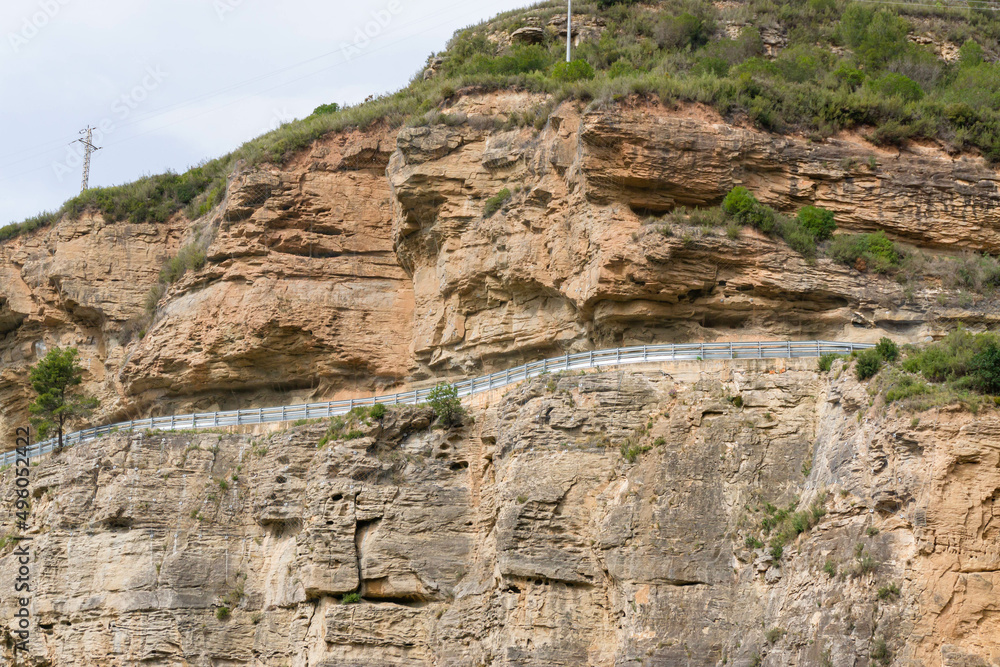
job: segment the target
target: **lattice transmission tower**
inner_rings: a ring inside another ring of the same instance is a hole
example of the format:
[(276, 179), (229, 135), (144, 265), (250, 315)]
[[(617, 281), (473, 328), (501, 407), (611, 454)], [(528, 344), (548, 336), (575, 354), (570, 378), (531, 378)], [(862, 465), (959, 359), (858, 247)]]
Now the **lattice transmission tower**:
[(87, 137), (76, 140), (84, 145), (84, 152), (83, 171), (81, 189), (81, 193), (85, 192), (88, 188), (91, 157), (93, 152), (102, 149), (93, 145), (93, 139), (92, 135), (94, 128), (88, 125), (85, 129), (80, 131), (80, 134), (85, 134)]

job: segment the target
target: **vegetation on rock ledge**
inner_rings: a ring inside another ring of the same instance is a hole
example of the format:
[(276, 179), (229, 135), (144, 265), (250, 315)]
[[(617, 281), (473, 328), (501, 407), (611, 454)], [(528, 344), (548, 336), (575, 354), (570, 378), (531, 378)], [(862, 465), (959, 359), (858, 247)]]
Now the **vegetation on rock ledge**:
[[(724, 4), (671, 0), (644, 3), (604, 0), (574, 6), (577, 25), (598, 25), (597, 36), (580, 42), (574, 63), (563, 63), (564, 46), (556, 28), (547, 26), (541, 44), (512, 44), (508, 35), (531, 19), (539, 25), (565, 11), (563, 2), (550, 1), (510, 12), (456, 33), (430, 77), (416, 76), (405, 89), (352, 106), (325, 103), (308, 116), (248, 142), (235, 151), (180, 174), (159, 174), (120, 186), (92, 189), (67, 202), (60, 210), (0, 228), (0, 241), (48, 225), (62, 215), (79, 216), (85, 210), (99, 211), (109, 221), (161, 222), (185, 207), (190, 217), (202, 215), (223, 200), (227, 178), (238, 164), (248, 168), (265, 162), (282, 163), (326, 133), (381, 123), (388, 127), (440, 121), (439, 105), (463, 93), (515, 88), (549, 94), (545, 107), (507, 120), (544, 125), (549, 110), (562, 100), (577, 99), (601, 108), (633, 94), (670, 104), (689, 101), (710, 105), (730, 119), (749, 119), (759, 127), (778, 132), (806, 132), (818, 140), (844, 129), (859, 129), (877, 144), (894, 145), (921, 138), (937, 140), (952, 150), (978, 150), (990, 160), (1000, 160), (1000, 67), (984, 56), (1000, 50), (1000, 18), (991, 9), (920, 5), (874, 6), (842, 0), (813, 0), (801, 3), (774, 3), (764, 0)], [(935, 45), (961, 44), (958, 61), (940, 59)], [(935, 43), (927, 47), (908, 40), (916, 25)], [(806, 216), (799, 223), (821, 241), (826, 233)], [(781, 35), (778, 50), (763, 38), (768, 30)], [(807, 243), (789, 228), (790, 244)], [(724, 26), (743, 26), (735, 34)]]

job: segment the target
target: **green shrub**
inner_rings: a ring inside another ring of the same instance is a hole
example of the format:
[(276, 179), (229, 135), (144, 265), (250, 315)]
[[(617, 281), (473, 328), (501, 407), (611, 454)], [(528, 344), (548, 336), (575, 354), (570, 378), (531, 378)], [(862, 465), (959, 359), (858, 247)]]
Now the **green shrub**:
[(661, 17), (654, 29), (654, 38), (659, 46), (664, 49), (673, 50), (696, 48), (708, 42), (714, 27), (699, 17), (688, 12), (684, 12), (676, 16), (669, 16)]
[(900, 375), (889, 387), (886, 392), (886, 402), (900, 401), (917, 396), (928, 394), (932, 391), (926, 383), (911, 375)]
[(612, 64), (607, 73), (609, 79), (615, 79), (634, 75), (637, 71), (634, 65), (629, 60), (619, 59)]
[(385, 405), (381, 403), (379, 403), (372, 406), (369, 412), (370, 417), (374, 419), (382, 419), (386, 415), (387, 409)]
[(446, 426), (456, 425), (461, 423), (465, 413), (457, 394), (457, 389), (453, 384), (441, 383), (432, 389), (428, 398), (428, 403), (441, 423)]
[(877, 343), (874, 349), (877, 351), (882, 360), (888, 363), (894, 362), (899, 358), (900, 352), (898, 345), (890, 339), (886, 337), (882, 337)]
[(846, 63), (841, 63), (833, 73), (834, 78), (852, 90), (858, 88), (864, 81), (865, 76), (864, 72)]
[(882, 665), (888, 665), (891, 661), (891, 654), (884, 638), (878, 636), (872, 643), (870, 651), (870, 658), (875, 662)]
[(978, 391), (992, 395), (1000, 394), (1000, 344), (994, 341), (986, 343), (972, 358), (969, 365), (971, 374), (974, 379), (974, 386)]
[(919, 100), (924, 96), (924, 92), (916, 82), (906, 76), (892, 72), (886, 72), (876, 79), (870, 81), (870, 86), (873, 92), (884, 97), (897, 97), (907, 102), (913, 102)]
[(486, 200), (484, 211), (484, 217), (489, 217), (502, 208), (504, 204), (508, 202), (512, 197), (512, 192), (507, 188), (503, 188), (495, 195)]
[(719, 78), (725, 77), (729, 73), (730, 65), (725, 59), (715, 56), (700, 57), (692, 69), (692, 73), (696, 75), (707, 75)]
[(959, 51), (959, 56), (961, 67), (974, 67), (979, 65), (983, 62), (984, 56), (984, 52), (981, 46), (972, 39), (968, 39), (962, 46)]
[(356, 592), (344, 594), (340, 602), (344, 605), (352, 604), (356, 604), (361, 602), (361, 597), (360, 593)]
[(853, 235), (849, 234), (841, 234), (833, 237), (828, 253), (830, 257), (836, 261), (861, 270), (870, 270), (880, 273), (884, 273), (899, 264), (902, 254), (892, 241), (887, 237), (883, 231), (873, 233)]
[(816, 238), (812, 232), (804, 227), (798, 220), (777, 216), (775, 220), (774, 231), (795, 251), (808, 258), (814, 257), (817, 251)]
[(722, 204), (722, 209), (727, 213), (741, 220), (751, 212), (756, 207), (761, 204), (752, 193), (746, 188), (742, 186), (735, 186), (725, 197)]
[(26, 219), (19, 223), (13, 223), (0, 227), (0, 241), (2, 241), (49, 226), (59, 219), (61, 212), (46, 212)]
[(628, 441), (626, 441), (620, 445), (620, 452), (623, 458), (629, 463), (634, 463), (642, 453), (644, 453), (650, 450), (652, 446), (646, 445), (642, 445)]
[(890, 583), (889, 585), (878, 588), (877, 595), (878, 599), (884, 600), (893, 597), (898, 597), (900, 593), (900, 589), (897, 583)]
[(882, 358), (876, 349), (867, 349), (858, 353), (855, 372), (858, 380), (863, 381), (872, 377), (878, 373), (882, 365)]
[(797, 218), (800, 224), (814, 236), (817, 241), (822, 241), (828, 239), (836, 229), (833, 212), (822, 208), (811, 206), (805, 206), (798, 213)]
[(181, 248), (176, 256), (167, 261), (160, 274), (160, 280), (162, 283), (169, 284), (173, 283), (180, 279), (188, 270), (196, 270), (202, 268), (206, 261), (206, 255), (203, 249), (197, 244), (192, 243)]
[(840, 22), (840, 32), (845, 42), (864, 63), (869, 70), (881, 68), (884, 64), (902, 55), (908, 46), (907, 37), (910, 25), (894, 11), (888, 8), (877, 8), (857, 3), (850, 3), (843, 13)]
[(787, 633), (783, 628), (776, 627), (769, 630), (768, 631), (765, 636), (768, 643), (772, 644), (776, 643), (779, 639)]
[(830, 371), (832, 367), (832, 363), (837, 359), (842, 358), (842, 355), (834, 353), (827, 353), (820, 356), (818, 362), (818, 370), (825, 373)]
[(745, 188), (737, 185), (725, 198), (722, 205), (723, 210), (741, 223), (758, 229), (769, 235), (775, 231), (776, 215), (772, 209), (761, 203)]
[(340, 111), (340, 105), (336, 103), (328, 103), (316, 107), (312, 113), (312, 115), (316, 116), (335, 113)]
[(215, 614), (218, 621), (223, 621), (231, 617), (231, 611), (229, 607), (225, 606), (222, 606), (217, 608)]
[(903, 362), (903, 369), (911, 373), (918, 373), (931, 382), (946, 382), (957, 388), (970, 388), (983, 393), (993, 394), (1000, 393), (1000, 338), (991, 332), (975, 335), (960, 327), (940, 341), (911, 352)]
[(831, 577), (835, 577), (837, 573), (837, 568), (836, 564), (832, 560), (828, 558), (825, 562), (823, 567), (823, 571)]
[(561, 61), (556, 64), (553, 69), (552, 78), (557, 81), (566, 83), (589, 79), (593, 79), (595, 74), (593, 67), (584, 60), (574, 60), (570, 62)]

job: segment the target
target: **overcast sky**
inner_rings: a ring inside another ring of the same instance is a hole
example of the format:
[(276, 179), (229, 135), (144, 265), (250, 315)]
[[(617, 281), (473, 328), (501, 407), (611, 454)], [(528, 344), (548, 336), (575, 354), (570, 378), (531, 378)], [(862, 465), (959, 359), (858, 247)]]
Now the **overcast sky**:
[(292, 119), (305, 117), (320, 103), (357, 103), (369, 95), (401, 89), (424, 64), (429, 53), (442, 50), (453, 32), (503, 11), (532, 4), (525, 0), (219, 0), (1, 0), (0, 11), (0, 113), (0, 226), (54, 208), (79, 192), (81, 176), (80, 144), (69, 145), (88, 124), (105, 130), (95, 133), (95, 142), (103, 148), (93, 156), (90, 186), (118, 184), (168, 169), (182, 171), (203, 160), (225, 154), (247, 140)]

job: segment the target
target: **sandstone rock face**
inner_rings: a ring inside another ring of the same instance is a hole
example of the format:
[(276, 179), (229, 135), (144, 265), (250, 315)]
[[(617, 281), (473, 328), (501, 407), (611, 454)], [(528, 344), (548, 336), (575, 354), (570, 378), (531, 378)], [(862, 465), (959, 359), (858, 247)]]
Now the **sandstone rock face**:
[(186, 221), (176, 220), (163, 224), (107, 224), (98, 217), (85, 216), (78, 221), (65, 220), (53, 228), (7, 242), (0, 246), (0, 429), (11, 434), (15, 426), (23, 424), (31, 398), (27, 390), (27, 366), (52, 345), (79, 347), (87, 388), (101, 398), (109, 413), (116, 414), (128, 402), (116, 386), (114, 374), (128, 356), (122, 326), (142, 311), (145, 295), (156, 281), (163, 262), (175, 253), (185, 232)]
[(391, 223), (390, 196), (383, 174), (391, 145), (385, 136), (342, 136), (313, 149), (301, 171), (251, 174), (234, 178), (218, 231), (206, 250), (209, 262), (204, 270), (189, 275), (175, 287), (149, 334), (137, 345), (120, 373), (126, 393), (137, 398), (250, 391), (279, 386), (327, 391), (357, 382), (369, 390), (380, 381), (393, 382), (407, 374), (413, 301), (409, 278), (397, 263), (388, 233)]
[[(432, 378), (493, 370), (544, 356), (622, 344), (727, 339), (814, 338), (872, 340), (885, 333), (910, 342), (937, 335), (957, 320), (979, 327), (996, 321), (992, 303), (951, 307), (939, 284), (901, 284), (819, 259), (809, 263), (782, 243), (745, 229), (734, 235), (648, 217), (682, 206), (715, 205), (734, 184), (745, 184), (774, 207), (789, 212), (806, 203), (828, 207), (846, 231), (883, 229), (899, 240), (944, 251), (957, 248), (997, 250), (997, 172), (983, 162), (917, 146), (907, 152), (879, 150), (850, 135), (823, 142), (777, 136), (731, 124), (699, 107), (672, 109), (633, 101), (608, 110), (566, 103), (554, 108), (543, 94), (507, 92), (461, 95), (447, 110), (448, 124), (342, 132), (320, 140), (282, 167), (269, 166), (234, 173), (224, 204), (200, 221), (177, 216), (166, 225), (107, 224), (98, 217), (85, 217), (0, 245), (0, 405), (4, 428), (24, 421), (30, 396), (25, 373), (40, 352), (54, 345), (77, 345), (87, 368), (86, 387), (103, 400), (96, 422), (159, 413), (269, 405), (381, 391)], [(143, 304), (165, 261), (191, 242), (205, 247), (207, 263), (174, 282), (150, 319)], [(507, 188), (511, 196), (490, 216), (485, 215), (486, 202)]]
[[(855, 665), (884, 654), (896, 665), (990, 665), (1000, 660), (996, 499), (1000, 486), (997, 415), (934, 411), (914, 416), (888, 411), (846, 372), (819, 375), (803, 362), (691, 363), (637, 370), (545, 376), (483, 401), (457, 430), (432, 429), (428, 408), (393, 409), (382, 421), (360, 418), (344, 427), (359, 432), (317, 447), (328, 428), (322, 421), (264, 435), (120, 433), (69, 450), (32, 468), (33, 609), (30, 665), (520, 665)], [(770, 513), (766, 505), (823, 508), (817, 523), (789, 541), (779, 559), (749, 543)], [(7, 546), (0, 557), (0, 578), (13, 582), (16, 563)], [(0, 614), (12, 618), (12, 594), (2, 590)], [(5, 471), (0, 482), (10, 496), (12, 472)], [(360, 602), (341, 603), (352, 592)]]

